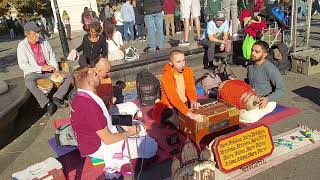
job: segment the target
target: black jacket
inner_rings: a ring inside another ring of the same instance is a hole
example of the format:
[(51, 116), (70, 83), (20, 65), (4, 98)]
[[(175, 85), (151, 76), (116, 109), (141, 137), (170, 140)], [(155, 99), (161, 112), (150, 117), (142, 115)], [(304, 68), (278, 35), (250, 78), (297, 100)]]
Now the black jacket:
[(83, 38), (82, 44), (76, 49), (78, 52), (83, 51), (83, 54), (89, 62), (87, 62), (91, 65), (94, 65), (95, 63), (95, 62), (99, 56), (103, 57), (107, 57), (108, 49), (106, 41), (104, 37), (100, 35), (99, 40), (96, 42), (91, 42), (89, 39), (89, 37), (87, 33)]
[(143, 7), (145, 15), (154, 14), (162, 12), (162, 6), (164, 2), (164, 0), (143, 0)]
[(135, 17), (135, 24), (144, 24), (144, 9), (143, 11), (142, 3), (137, 3), (136, 7), (132, 8), (134, 9)]

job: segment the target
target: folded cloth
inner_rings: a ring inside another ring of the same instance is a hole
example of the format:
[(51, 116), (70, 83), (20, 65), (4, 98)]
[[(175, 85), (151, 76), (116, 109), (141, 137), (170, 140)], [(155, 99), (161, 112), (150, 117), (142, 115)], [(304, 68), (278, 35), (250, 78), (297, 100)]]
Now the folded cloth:
[(264, 116), (267, 114), (272, 112), (276, 107), (277, 102), (268, 102), (267, 106), (266, 107), (262, 109), (258, 108), (248, 111), (244, 109), (241, 109), (240, 112), (239, 118), (240, 122), (245, 123), (254, 123), (258, 121)]

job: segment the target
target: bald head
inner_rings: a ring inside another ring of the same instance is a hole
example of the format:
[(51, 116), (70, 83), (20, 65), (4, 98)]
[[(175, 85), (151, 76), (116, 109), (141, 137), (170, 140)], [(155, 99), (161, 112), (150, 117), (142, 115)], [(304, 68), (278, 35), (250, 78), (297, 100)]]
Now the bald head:
[(111, 65), (109, 61), (105, 58), (99, 58), (98, 62), (96, 64), (95, 68), (94, 68), (99, 78), (100, 77), (106, 77), (110, 71), (111, 67)]

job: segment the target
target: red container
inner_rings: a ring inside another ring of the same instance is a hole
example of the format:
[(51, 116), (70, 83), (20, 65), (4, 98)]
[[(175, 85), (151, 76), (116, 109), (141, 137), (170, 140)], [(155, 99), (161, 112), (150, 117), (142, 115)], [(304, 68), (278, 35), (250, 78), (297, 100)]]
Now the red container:
[(252, 87), (245, 82), (241, 80), (226, 80), (219, 85), (218, 90), (218, 94), (220, 99), (229, 103), (235, 106), (240, 109), (252, 110), (258, 107), (259, 99), (256, 95), (257, 94), (253, 91)]

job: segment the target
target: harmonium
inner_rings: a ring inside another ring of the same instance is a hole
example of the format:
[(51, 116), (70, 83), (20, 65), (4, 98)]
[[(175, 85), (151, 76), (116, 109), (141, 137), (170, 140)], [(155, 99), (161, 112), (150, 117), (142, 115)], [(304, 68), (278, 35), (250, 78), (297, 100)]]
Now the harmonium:
[(194, 113), (202, 115), (203, 118), (201, 122), (196, 121), (191, 119), (183, 114), (179, 113), (179, 129), (184, 132), (184, 134), (194, 142), (199, 145), (202, 138), (207, 135), (213, 133), (217, 132), (230, 127), (234, 126), (239, 125), (239, 109), (232, 105), (226, 102), (222, 101), (215, 101), (210, 103), (202, 105), (199, 109), (191, 111)]

